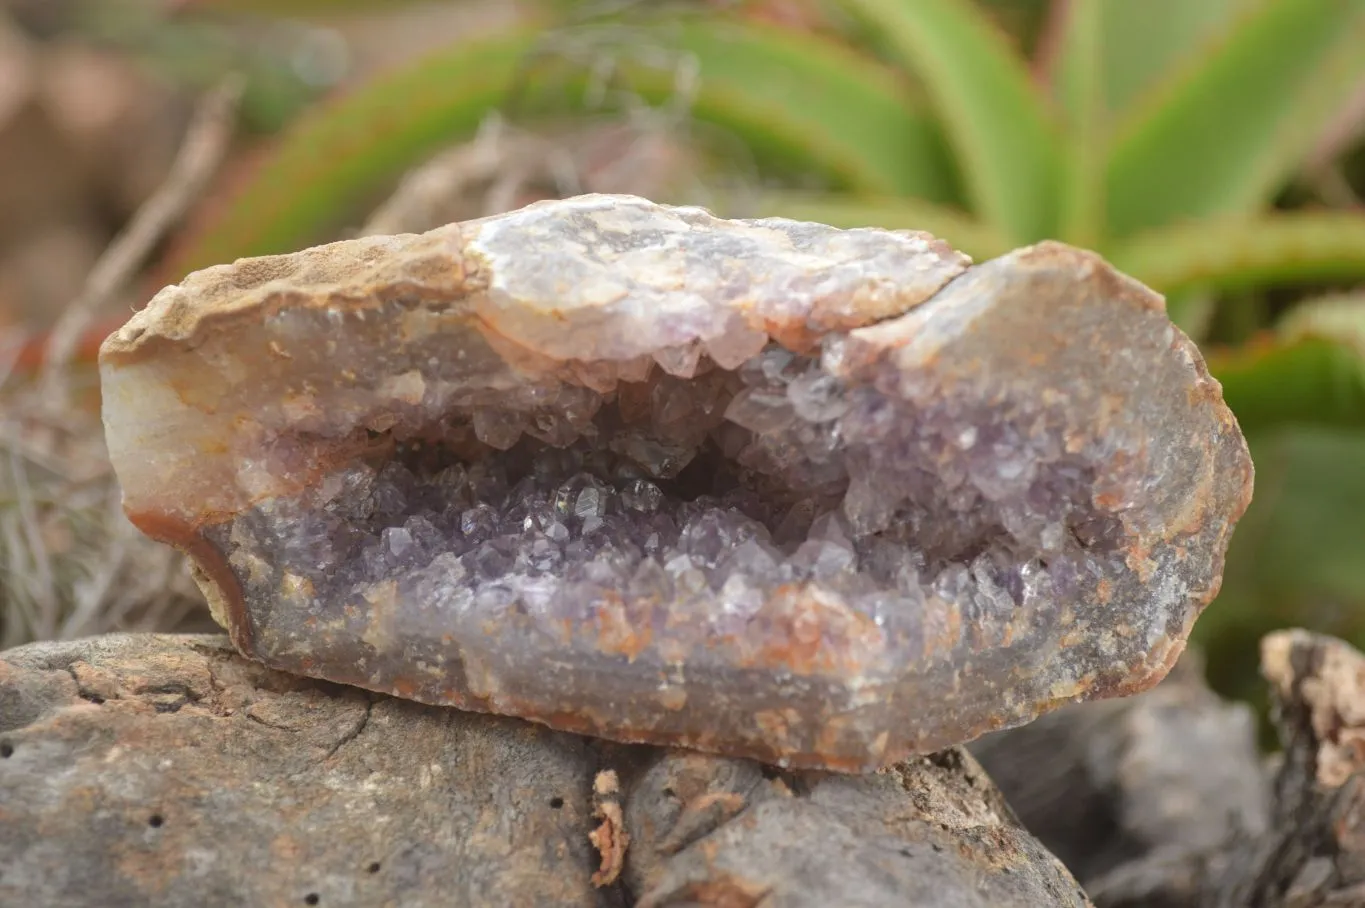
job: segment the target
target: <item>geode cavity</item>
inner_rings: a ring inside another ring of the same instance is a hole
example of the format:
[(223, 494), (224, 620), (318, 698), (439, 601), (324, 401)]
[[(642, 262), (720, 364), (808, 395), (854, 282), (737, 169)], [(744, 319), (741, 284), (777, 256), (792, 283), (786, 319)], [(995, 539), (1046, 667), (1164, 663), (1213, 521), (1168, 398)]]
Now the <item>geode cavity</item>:
[(734, 221), (630, 197), (596, 195), (551, 202), (418, 235), (358, 239), (204, 270), (161, 292), (104, 345), (101, 360), (107, 438), (130, 518), (148, 534), (187, 551), (215, 614), (242, 652), (277, 668), (434, 703), (517, 716), (616, 740), (684, 746), (794, 766), (861, 771), (1021, 723), (1067, 701), (1127, 694), (1156, 684), (1180, 653), (1193, 622), (1218, 589), (1228, 537), (1251, 497), (1252, 469), (1244, 442), (1195, 346), (1169, 322), (1161, 298), (1087, 252), (1047, 242), (977, 265), (925, 233), (838, 229), (787, 220)]

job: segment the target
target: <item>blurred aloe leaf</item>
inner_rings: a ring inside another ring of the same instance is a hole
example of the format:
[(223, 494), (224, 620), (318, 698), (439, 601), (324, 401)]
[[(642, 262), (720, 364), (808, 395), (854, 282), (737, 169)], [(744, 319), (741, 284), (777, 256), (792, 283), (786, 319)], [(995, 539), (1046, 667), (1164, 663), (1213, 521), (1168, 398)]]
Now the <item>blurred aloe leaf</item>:
[[(1098, 81), (1105, 113), (1121, 112), (1178, 66), (1184, 66), (1242, 14), (1261, 0), (1145, 0), (1139, 3), (1104, 0), (1073, 0), (1052, 4), (1054, 15), (1060, 20), (1050, 24), (1062, 33), (1054, 56), (1040, 61), (1069, 117), (1074, 120), (1082, 94), (1090, 89), (1087, 82)], [(1103, 52), (1097, 81), (1086, 57), (1087, 29), (1095, 26), (1086, 22), (1087, 14), (1097, 19), (1098, 36)]]
[(1365, 280), (1365, 214), (1339, 211), (1300, 211), (1258, 215), (1245, 218), (1197, 222), (1154, 229), (1136, 235), (1111, 249), (1108, 255), (1113, 264), (1161, 292), (1174, 293), (1192, 289), (1245, 289), (1277, 283), (1310, 282), (1333, 280)]
[[(708, 19), (693, 19), (638, 29), (637, 37), (682, 55), (695, 65), (699, 80), (691, 100), (691, 116), (728, 130), (771, 160), (793, 160), (836, 178), (840, 188), (867, 193), (913, 196), (939, 202), (952, 200), (958, 180), (939, 123), (898, 73), (836, 42), (798, 32), (786, 32)], [(648, 101), (659, 103), (678, 91), (672, 73), (625, 58), (620, 62), (627, 85)]]
[(373, 191), (379, 183), (457, 136), (473, 134), (488, 111), (499, 103), (520, 61), (534, 44), (531, 33), (521, 33), (463, 48), (459, 54), (446, 55), (394, 74), (382, 85), (371, 84), (335, 103), (322, 108), (287, 133), (224, 212), (203, 234), (193, 238), (175, 263), (175, 270), (184, 273), (240, 257), (276, 253), (312, 242), (326, 227), (338, 225), (360, 196)]
[(1365, 0), (1262, 0), (1252, 13), (1238, 18), (1233, 28), (1203, 49), (1192, 62), (1147, 91), (1116, 126), (1107, 179), (1110, 226), (1114, 236), (1192, 218), (1249, 213), (1266, 204), (1290, 175), (1365, 72)]
[[(1209, 368), (1223, 385), (1224, 396), (1245, 432), (1253, 432), (1276, 426), (1317, 424), (1365, 428), (1365, 293), (1319, 299), (1296, 307), (1280, 322), (1275, 331), (1241, 347), (1208, 352)], [(1365, 473), (1365, 460), (1357, 465)]]
[(1244, 429), (1315, 422), (1359, 426), (1365, 424), (1365, 376), (1359, 350), (1328, 338), (1304, 337), (1292, 341), (1255, 343), (1226, 353), (1214, 352), (1208, 357), (1210, 368), (1223, 385), (1225, 399), (1233, 409)]
[[(1069, 120), (1061, 131), (1024, 61), (976, 3), (964, 0), (839, 0), (877, 39), (878, 52), (904, 69), (807, 31), (759, 27), (714, 16), (637, 16), (596, 49), (626, 92), (653, 105), (684, 104), (691, 119), (719, 127), (748, 147), (765, 178), (818, 174), (821, 191), (764, 186), (746, 200), (749, 211), (852, 226), (928, 229), (980, 260), (1046, 234), (1100, 249), (1120, 268), (1166, 294), (1172, 318), (1202, 341), (1208, 329), (1235, 323), (1254, 334), (1260, 311), (1229, 296), (1283, 284), (1365, 279), (1365, 216), (1346, 212), (1266, 212), (1264, 195), (1288, 179), (1288, 167), (1324, 111), (1365, 68), (1349, 42), (1365, 21), (1365, 0), (1216, 0), (1197, 12), (1159, 0), (1170, 17), (1139, 30), (1133, 9), (1097, 0), (1072, 0), (1061, 55)], [(519, 115), (570, 114), (589, 106), (590, 70), (569, 54), (553, 72), (544, 68), (546, 42), (526, 31), (473, 45), (457, 46), (340, 99), (291, 132), (218, 223), (195, 246), (186, 268), (303, 245), (312, 241), (437, 148), (470, 137), (487, 114), (507, 102), (512, 84), (521, 84)], [(1365, 408), (1349, 389), (1361, 351), (1333, 334), (1278, 331), (1245, 349), (1211, 346), (1232, 398), (1251, 422), (1268, 424), (1295, 412), (1316, 422), (1349, 423)], [(1156, 224), (1130, 235), (1109, 205), (1116, 175), (1131, 174), (1124, 191), (1143, 183)], [(1133, 101), (1113, 156), (1107, 154), (1112, 105)], [(1110, 44), (1146, 48), (1127, 57), (1110, 55)], [(1276, 131), (1285, 116), (1299, 131), (1287, 140)], [(1238, 194), (1245, 204), (1213, 217)]]
[(844, 0), (844, 5), (880, 29), (887, 44), (896, 51), (897, 61), (918, 76), (961, 164), (967, 194), (974, 210), (1017, 244), (1055, 235), (1062, 155), (1060, 137), (1045, 98), (1030, 77), (1026, 63), (969, 0)]
[(1194, 641), (1209, 652), (1211, 673), (1225, 693), (1246, 697), (1256, 692), (1256, 640), (1269, 630), (1286, 626), (1305, 626), (1356, 641), (1365, 640), (1365, 571), (1362, 567), (1361, 545), (1365, 532), (1365, 432), (1298, 426), (1248, 434), (1256, 471), (1255, 497), (1232, 538), (1218, 602), (1204, 613), (1195, 628)]
[(1068, 139), (1060, 234), (1078, 245), (1095, 246), (1102, 242), (1104, 214), (1103, 170), (1108, 136), (1108, 109), (1105, 94), (1108, 75), (1105, 64), (1104, 6), (1097, 0), (1077, 0), (1064, 6), (1070, 10), (1067, 44), (1072, 78), (1067, 86)]
[(1330, 295), (1306, 302), (1292, 309), (1280, 322), (1280, 332), (1289, 339), (1314, 336), (1325, 336), (1339, 338), (1345, 343), (1354, 345), (1365, 361), (1365, 289), (1359, 292)]
[[(473, 136), (482, 120), (507, 102), (515, 84), (523, 107), (531, 114), (563, 113), (551, 96), (582, 109), (590, 74), (582, 68), (549, 72), (528, 64), (541, 48), (539, 33), (526, 30), (452, 48), (373, 81), (317, 110), (287, 134), (208, 230), (192, 240), (173, 270), (182, 273), (236, 257), (281, 252), (313, 242), (405, 171), (442, 147)], [(771, 163), (820, 173), (840, 189), (948, 200), (957, 180), (936, 122), (919, 109), (907, 88), (889, 69), (830, 41), (797, 35), (776, 39), (769, 31), (702, 21), (672, 25), (664, 36), (648, 29), (632, 33), (636, 40), (659, 40), (702, 73), (689, 99), (692, 116), (730, 131)], [(675, 70), (623, 58), (617, 66), (632, 92), (649, 102), (664, 103), (679, 92)], [(778, 83), (766, 76), (775, 71), (792, 76)]]

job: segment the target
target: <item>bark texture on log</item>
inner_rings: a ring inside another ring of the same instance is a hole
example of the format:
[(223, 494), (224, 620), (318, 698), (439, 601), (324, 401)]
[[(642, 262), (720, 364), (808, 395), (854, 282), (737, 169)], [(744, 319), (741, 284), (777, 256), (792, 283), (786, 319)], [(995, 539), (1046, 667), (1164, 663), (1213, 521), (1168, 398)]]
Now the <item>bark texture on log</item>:
[(1021, 827), (976, 762), (959, 748), (865, 776), (779, 771), (747, 761), (596, 741), (521, 721), (434, 707), (271, 671), (238, 655), (222, 636), (119, 635), (66, 643), (34, 644), (0, 654), (0, 905), (163, 907), (212, 905), (425, 906), (864, 906), (1081, 906), (1090, 904), (1063, 866)]

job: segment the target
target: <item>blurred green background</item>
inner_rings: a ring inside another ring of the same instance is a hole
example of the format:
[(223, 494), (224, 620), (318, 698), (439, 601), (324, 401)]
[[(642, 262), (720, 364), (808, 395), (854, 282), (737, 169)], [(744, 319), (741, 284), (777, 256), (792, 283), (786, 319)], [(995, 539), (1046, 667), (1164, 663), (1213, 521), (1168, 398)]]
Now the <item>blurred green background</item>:
[[(665, 201), (701, 203), (729, 216), (783, 215), (845, 225), (929, 229), (980, 260), (1046, 237), (1100, 250), (1117, 266), (1165, 294), (1173, 319), (1200, 344), (1251, 444), (1257, 469), (1255, 501), (1233, 540), (1222, 593), (1196, 628), (1217, 688), (1257, 700), (1257, 639), (1272, 627), (1305, 626), (1365, 643), (1365, 119), (1365, 0), (567, 0), (422, 3), (390, 0), (92, 0), (72, 2), (9, 0), (5, 28), (34, 48), (73, 43), (129, 61), (164, 94), (171, 111), (230, 71), (248, 75), (239, 146), (213, 191), (144, 276), (143, 295), (197, 268), (245, 256), (287, 251), (391, 223), (383, 206), (416, 168), (436, 182), (409, 185), (408, 200), (425, 192), (429, 219), (454, 220), (578, 191), (628, 191)], [(44, 313), (11, 302), (10, 320), (43, 325)], [(0, 329), (6, 299), (0, 267)]]

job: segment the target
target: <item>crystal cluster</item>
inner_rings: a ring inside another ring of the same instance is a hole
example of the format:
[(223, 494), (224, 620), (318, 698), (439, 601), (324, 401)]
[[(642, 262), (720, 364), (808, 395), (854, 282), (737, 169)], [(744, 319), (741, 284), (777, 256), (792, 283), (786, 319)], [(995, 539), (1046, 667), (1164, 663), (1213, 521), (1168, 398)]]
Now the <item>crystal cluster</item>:
[(728, 221), (627, 196), (583, 196), (416, 235), (362, 239), (205, 270), (166, 290), (106, 343), (102, 358), (107, 435), (130, 517), (147, 533), (187, 551), (216, 615), (241, 651), (276, 667), (430, 702), (523, 717), (611, 739), (679, 745), (792, 765), (858, 772), (1023, 722), (1063, 702), (1141, 690), (1162, 678), (1218, 584), (1228, 537), (1250, 498), (1251, 468), (1244, 443), (1197, 351), (1169, 322), (1158, 297), (1087, 253), (1049, 242), (976, 266), (924, 233), (837, 229), (786, 220)]

